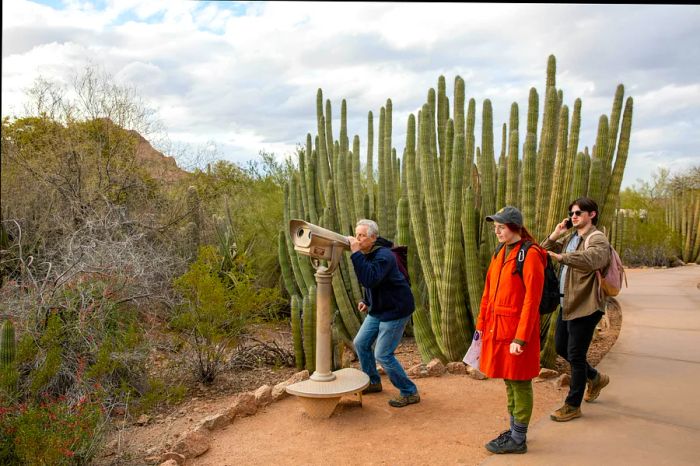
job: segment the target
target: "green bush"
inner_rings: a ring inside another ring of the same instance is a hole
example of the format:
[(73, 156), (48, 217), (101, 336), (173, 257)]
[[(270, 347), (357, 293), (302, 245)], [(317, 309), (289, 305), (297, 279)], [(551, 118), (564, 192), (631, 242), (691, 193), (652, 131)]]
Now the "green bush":
[(26, 403), (0, 408), (0, 465), (65, 465), (88, 464), (95, 453), (102, 433), (104, 414), (101, 401), (84, 398), (74, 404), (69, 404), (65, 398)]
[(203, 246), (200, 250), (197, 259), (185, 274), (174, 281), (174, 288), (182, 294), (183, 302), (178, 307), (170, 323), (171, 327), (185, 337), (193, 350), (195, 372), (198, 380), (206, 384), (211, 384), (223, 368), (225, 355), (236, 342), (237, 337), (244, 331), (247, 325), (257, 320), (268, 318), (282, 304), (278, 289), (266, 288), (256, 288), (253, 277), (248, 271), (246, 258), (238, 254), (225, 272), (221, 267), (223, 258), (213, 246)]

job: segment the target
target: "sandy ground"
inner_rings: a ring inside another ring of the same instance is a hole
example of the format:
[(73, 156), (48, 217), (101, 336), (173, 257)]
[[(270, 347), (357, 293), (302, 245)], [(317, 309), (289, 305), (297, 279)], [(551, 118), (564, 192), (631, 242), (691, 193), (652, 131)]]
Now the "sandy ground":
[[(384, 392), (363, 396), (363, 407), (358, 406), (354, 398), (344, 399), (329, 419), (317, 420), (307, 417), (296, 397), (291, 397), (263, 408), (254, 416), (238, 419), (222, 430), (211, 432), (211, 447), (204, 455), (187, 461), (186, 465), (216, 466), (231, 465), (327, 465), (369, 465), (478, 464), (490, 455), (483, 445), (508, 427), (505, 386), (502, 380), (475, 380), (465, 375), (446, 374), (442, 376), (415, 379), (422, 398), (421, 403), (398, 409), (390, 407), (386, 402), (398, 393), (387, 379), (383, 378)], [(156, 459), (176, 441), (176, 437), (193, 428), (203, 418), (222, 411), (230, 405), (235, 395), (224, 388), (212, 387), (209, 393), (201, 391), (170, 412), (155, 415), (146, 426), (127, 425), (112, 434), (109, 441), (118, 452), (99, 459), (96, 464), (103, 466), (159, 464)], [(568, 388), (560, 388), (551, 380), (534, 383), (534, 410), (531, 424), (546, 416), (564, 401)], [(613, 344), (619, 332), (622, 320), (618, 309), (612, 309), (611, 314), (611, 328), (597, 336), (589, 352), (589, 359), (595, 366)], [(397, 357), (406, 368), (421, 362), (413, 338), (405, 338), (397, 350)], [(278, 377), (283, 380), (296, 370), (291, 368), (279, 371)], [(274, 374), (270, 370), (266, 377), (271, 379), (259, 383), (274, 383)], [(527, 444), (534, 447), (538, 437), (531, 435)], [(559, 360), (557, 368), (564, 371), (569, 364)]]
[[(225, 429), (212, 434), (211, 449), (201, 457), (191, 460), (186, 464), (206, 466), (282, 464), (286, 465), (357, 464), (367, 465), (428, 464), (477, 464), (490, 454), (482, 446), (508, 426), (505, 387), (501, 380), (478, 381), (465, 376), (447, 374), (441, 377), (425, 378), (416, 380), (422, 399), (420, 403), (399, 409), (390, 407), (387, 402), (396, 392), (393, 388), (363, 397), (363, 406), (340, 406), (330, 419), (318, 420), (307, 417), (298, 401), (292, 397), (271, 405), (255, 416), (239, 419)], [(550, 381), (535, 384), (533, 421), (549, 413), (551, 406), (559, 402), (565, 394), (564, 390), (557, 389)], [(385, 387), (390, 384), (386, 378), (382, 381)]]

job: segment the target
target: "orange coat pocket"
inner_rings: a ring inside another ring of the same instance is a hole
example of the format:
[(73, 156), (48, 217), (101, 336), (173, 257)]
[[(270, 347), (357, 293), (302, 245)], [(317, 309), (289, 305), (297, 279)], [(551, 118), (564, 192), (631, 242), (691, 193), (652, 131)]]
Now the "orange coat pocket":
[(520, 318), (520, 310), (514, 307), (509, 306), (495, 305), (495, 340), (502, 341), (512, 341), (515, 337)]

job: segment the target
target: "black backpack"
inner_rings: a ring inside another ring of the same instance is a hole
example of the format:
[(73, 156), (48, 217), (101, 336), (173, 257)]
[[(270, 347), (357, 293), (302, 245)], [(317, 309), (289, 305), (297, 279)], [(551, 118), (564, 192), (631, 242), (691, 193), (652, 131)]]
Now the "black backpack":
[[(540, 303), (539, 310), (540, 315), (549, 314), (555, 311), (559, 305), (561, 296), (559, 286), (559, 281), (550, 257), (547, 255), (547, 261), (544, 272), (544, 280), (542, 296)], [(514, 272), (520, 275), (521, 279), (523, 278), (523, 268), (526, 255), (530, 248), (533, 244), (529, 241), (525, 241), (519, 251), (516, 261), (516, 268)], [(506, 243), (499, 243), (494, 254), (495, 258)]]

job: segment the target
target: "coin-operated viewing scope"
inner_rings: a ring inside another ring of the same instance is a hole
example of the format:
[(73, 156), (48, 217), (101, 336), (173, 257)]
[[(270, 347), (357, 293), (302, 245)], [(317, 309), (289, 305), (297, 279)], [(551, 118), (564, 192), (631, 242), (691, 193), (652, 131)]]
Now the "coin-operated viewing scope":
[[(350, 250), (350, 243), (347, 237), (299, 219), (290, 220), (289, 230), (296, 252), (311, 257), (311, 261), (316, 270), (316, 349), (315, 370), (308, 380), (286, 386), (287, 393), (297, 396), (305, 407), (307, 414), (313, 417), (326, 418), (330, 416), (343, 395), (356, 394), (361, 404), (361, 393), (369, 384), (369, 377), (362, 371), (352, 368), (347, 368), (331, 372), (331, 298), (333, 293), (332, 282), (333, 273), (346, 250)], [(320, 264), (321, 260), (327, 261), (327, 267)]]
[(334, 232), (304, 221), (295, 219), (290, 221), (290, 235), (294, 244), (294, 249), (300, 253), (311, 257), (318, 260), (324, 260), (329, 261), (329, 271), (334, 270), (344, 250), (350, 250), (350, 244), (346, 236)]

